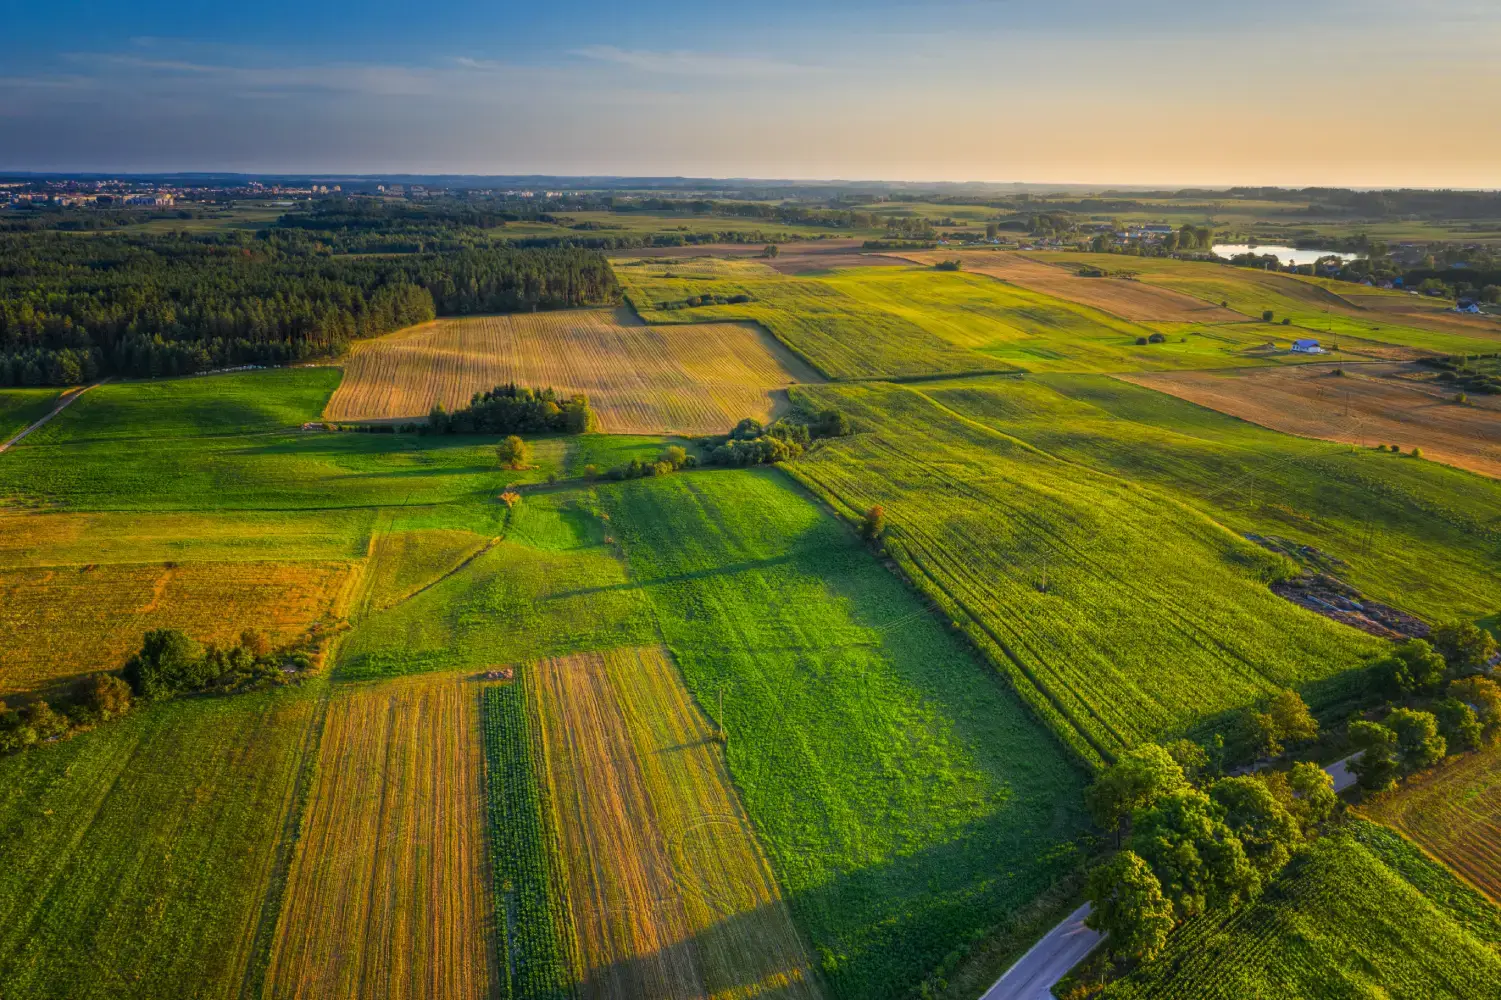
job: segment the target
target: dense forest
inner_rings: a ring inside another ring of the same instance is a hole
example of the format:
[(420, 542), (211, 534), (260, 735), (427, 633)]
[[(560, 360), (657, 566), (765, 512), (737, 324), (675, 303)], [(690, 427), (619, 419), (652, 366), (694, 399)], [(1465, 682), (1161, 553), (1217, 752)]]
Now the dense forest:
[(191, 239), (140, 235), (75, 236), (40, 233), (0, 235), (0, 385), (69, 384), (104, 374), (143, 375), (182, 374), (242, 364), (275, 364), (337, 354), (353, 339), (376, 335), (441, 315), (561, 308), (613, 302), (619, 297), (614, 275), (601, 255), (578, 249), (468, 249), (448, 254), (424, 253), (390, 257), (346, 257), (290, 252), (272, 240), (242, 236)]

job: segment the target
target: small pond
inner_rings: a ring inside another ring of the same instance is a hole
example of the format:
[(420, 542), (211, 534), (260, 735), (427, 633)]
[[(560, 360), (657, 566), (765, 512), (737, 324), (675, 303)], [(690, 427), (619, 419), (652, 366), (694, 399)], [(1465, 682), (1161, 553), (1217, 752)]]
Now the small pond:
[(1244, 244), (1215, 244), (1212, 251), (1218, 256), (1228, 258), (1247, 253), (1276, 256), (1281, 264), (1286, 265), (1291, 264), (1296, 265), (1313, 264), (1322, 257), (1335, 256), (1346, 262), (1358, 259), (1364, 255), (1352, 253), (1341, 253), (1327, 250), (1301, 249), (1278, 245), (1260, 244), (1255, 246)]

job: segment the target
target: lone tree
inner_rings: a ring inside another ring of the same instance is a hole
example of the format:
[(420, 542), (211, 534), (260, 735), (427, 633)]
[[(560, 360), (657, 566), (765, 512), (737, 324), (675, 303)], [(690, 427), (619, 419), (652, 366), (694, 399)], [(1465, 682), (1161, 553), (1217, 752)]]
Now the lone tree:
[(873, 541), (881, 537), (886, 527), (886, 515), (883, 507), (879, 505), (874, 505), (866, 511), (861, 522), (860, 533), (863, 538), (869, 541)]
[(766, 258), (776, 258), (779, 253), (779, 247), (775, 244), (767, 244), (763, 250), (762, 256)]
[(1149, 961), (1160, 952), (1175, 922), (1173, 906), (1163, 893), (1159, 880), (1145, 860), (1132, 851), (1122, 851), (1090, 873), (1086, 895), (1092, 904), (1092, 911), (1085, 920), (1087, 926), (1108, 935), (1108, 949), (1117, 958), (1125, 957), (1139, 961)]
[(496, 455), (501, 464), (513, 470), (519, 470), (523, 468), (529, 463), (531, 456), (531, 446), (517, 435), (512, 435), (505, 438), (495, 446)]

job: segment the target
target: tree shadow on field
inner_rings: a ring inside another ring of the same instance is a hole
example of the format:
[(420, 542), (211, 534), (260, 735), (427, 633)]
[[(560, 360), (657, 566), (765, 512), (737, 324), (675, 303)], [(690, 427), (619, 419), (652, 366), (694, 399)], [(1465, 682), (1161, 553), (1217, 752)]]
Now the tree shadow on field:
[[(1021, 840), (1005, 819), (973, 823), (952, 840), (855, 871), (838, 874), (819, 887), (791, 894), (786, 900), (796, 932), (775, 904), (725, 914), (715, 923), (652, 953), (624, 958), (584, 971), (580, 997), (667, 997), (685, 995), (670, 984), (687, 980), (703, 984), (703, 992), (798, 1000), (849, 998), (888, 1000), (907, 997), (946, 958), (977, 935), (1005, 934), (1037, 919), (1028, 905), (1079, 868), (1090, 855), (1076, 843), (1044, 831), (1028, 835), (1010, 868), (995, 866), (994, 838)], [(714, 886), (679, 883), (674, 890), (663, 887), (668, 906), (691, 893), (714, 908)], [(794, 932), (802, 947), (800, 956), (791, 943)], [(619, 914), (622, 924), (640, 915)], [(1071, 896), (1059, 905), (1073, 908)]]
[(717, 566), (706, 569), (594, 587), (559, 592), (548, 595), (541, 600), (554, 600), (592, 595), (612, 591), (646, 590), (656, 587), (668, 586), (679, 583), (767, 568), (792, 562), (797, 558), (796, 553)]

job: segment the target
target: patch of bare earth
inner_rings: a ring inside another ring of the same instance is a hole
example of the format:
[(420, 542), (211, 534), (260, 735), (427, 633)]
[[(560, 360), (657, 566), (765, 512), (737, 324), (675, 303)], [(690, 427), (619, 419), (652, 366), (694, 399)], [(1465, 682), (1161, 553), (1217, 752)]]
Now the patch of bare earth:
[(1278, 431), (1361, 446), (1398, 445), (1404, 452), (1420, 446), (1425, 458), (1501, 479), (1501, 399), (1474, 395), (1467, 406), (1454, 401), (1455, 390), (1441, 388), (1420, 365), (1384, 364), (1343, 365), (1344, 377), (1333, 374), (1340, 367), (1321, 364), (1208, 372), (1166, 372), (1119, 375), (1124, 381), (1161, 391)]

